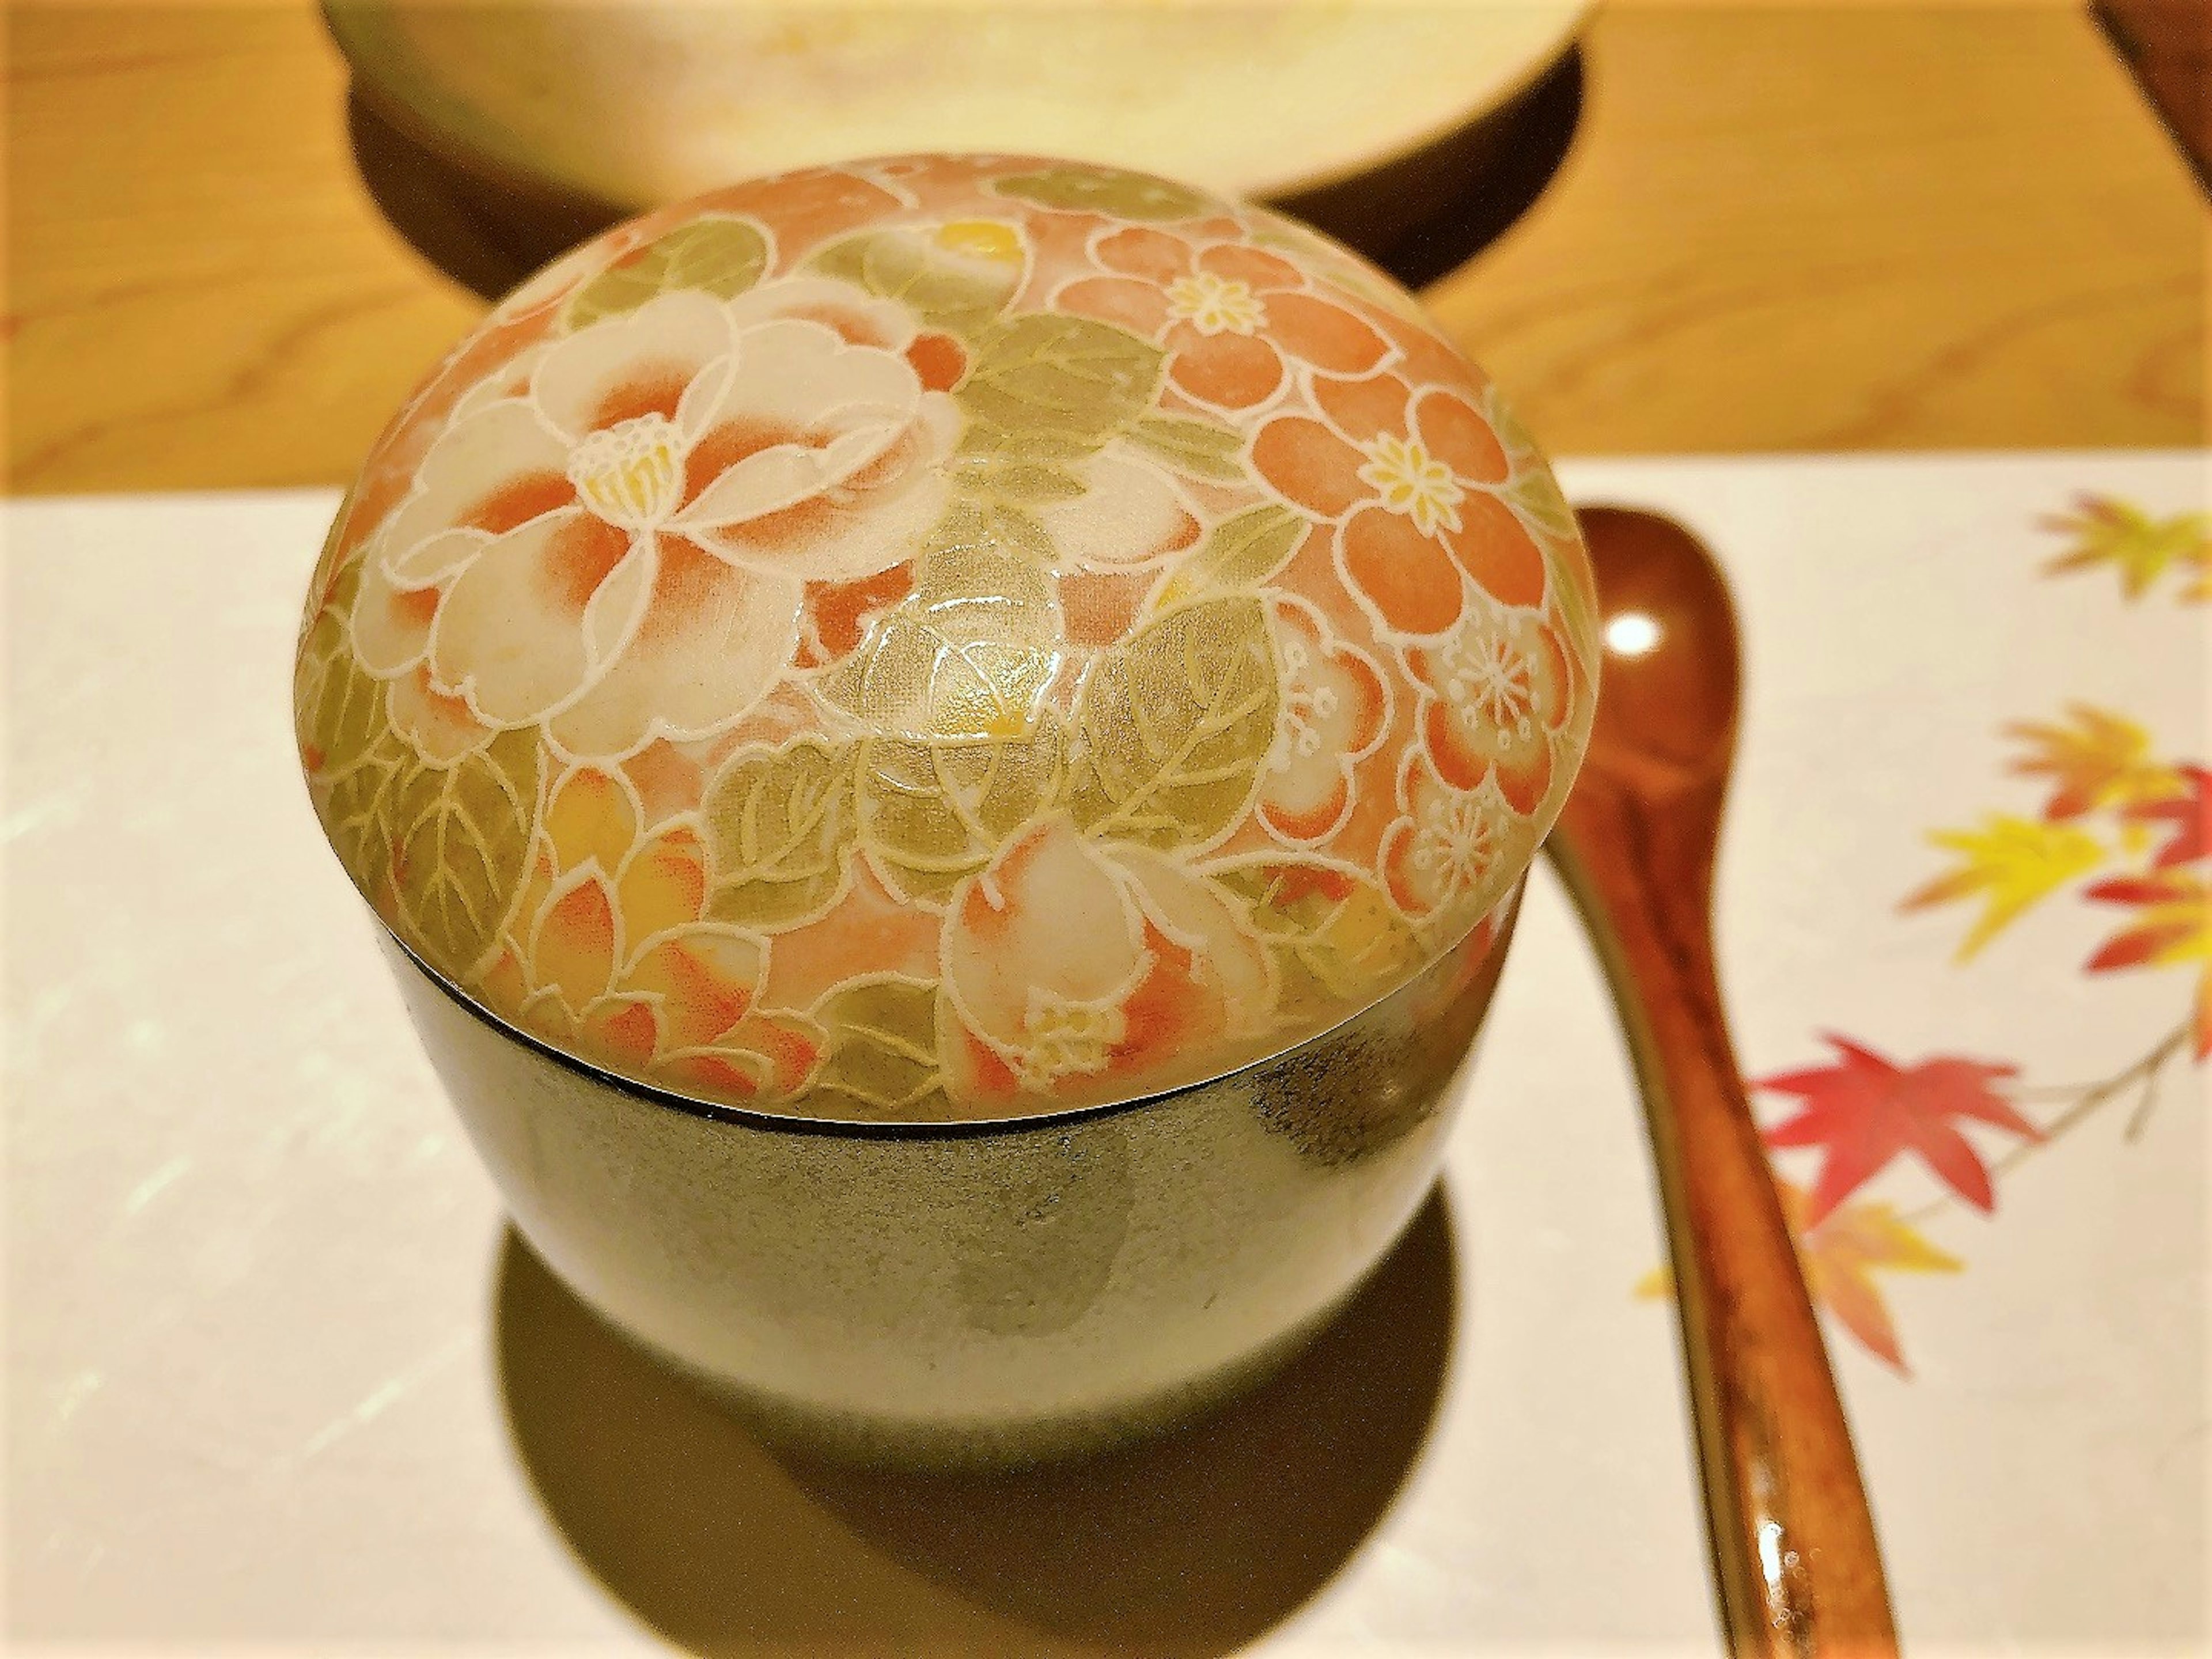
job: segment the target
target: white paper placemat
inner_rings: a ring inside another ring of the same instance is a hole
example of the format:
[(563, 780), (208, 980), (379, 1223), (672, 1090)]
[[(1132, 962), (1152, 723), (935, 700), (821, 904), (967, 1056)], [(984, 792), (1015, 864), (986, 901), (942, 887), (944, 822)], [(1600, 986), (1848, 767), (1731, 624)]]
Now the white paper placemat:
[[(295, 774), (287, 683), (298, 602), (334, 492), (10, 502), (6, 505), (6, 1632), (17, 1647), (651, 1650), (663, 1638), (727, 1654), (1457, 1654), (1712, 1651), (1715, 1642), (1670, 1315), (1636, 1288), (1661, 1256), (1636, 1102), (1601, 981), (1549, 872), (1533, 888), (1443, 1189), (1368, 1294), (1280, 1382), (1197, 1431), (1082, 1470), (958, 1486), (793, 1472), (603, 1334), (518, 1246), (410, 1033), (362, 908), (321, 842)], [(1845, 1194), (1808, 1244), (1912, 1651), (2197, 1651), (2207, 1640), (2206, 1086), (2185, 1026), (2205, 962), (2203, 847), (2184, 796), (2207, 758), (2205, 584), (2203, 456), (1587, 462), (1560, 469), (1571, 496), (1669, 510), (1722, 551), (1744, 609), (1751, 690), (1721, 879), (1723, 960), (1747, 1069), (1800, 1079), (1758, 1097), (1771, 1125), (1814, 1105), (1826, 1141), (1881, 1152), (1867, 1100), (1912, 1097), (1911, 1143), (1994, 1173), (1992, 1214), (1954, 1194), (1908, 1147)], [(1953, 957), (1993, 900), (2026, 905), (1966, 962)], [(1784, 1177), (1811, 1189), (1823, 1154), (1778, 1152)], [(1962, 1115), (1994, 1099), (2049, 1139)]]

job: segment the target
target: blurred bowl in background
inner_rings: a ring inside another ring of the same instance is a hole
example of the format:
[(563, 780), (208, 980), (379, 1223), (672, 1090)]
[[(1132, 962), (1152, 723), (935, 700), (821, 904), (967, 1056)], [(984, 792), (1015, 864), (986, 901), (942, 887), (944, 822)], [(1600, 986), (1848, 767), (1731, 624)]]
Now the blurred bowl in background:
[(990, 5), (804, 0), (719, 7), (528, 0), (479, 7), (436, 0), (325, 0), (330, 28), (353, 69), (356, 98), (374, 117), (453, 170), (452, 189), (526, 268), (614, 222), (739, 179), (863, 155), (958, 149), (1060, 155), (1164, 174), (1276, 205), (1377, 257), (1460, 181), (1496, 163), (1516, 134), (1501, 116), (1567, 56), (1590, 0), (1413, 6), (1297, 0), (1237, 5), (1129, 0)]

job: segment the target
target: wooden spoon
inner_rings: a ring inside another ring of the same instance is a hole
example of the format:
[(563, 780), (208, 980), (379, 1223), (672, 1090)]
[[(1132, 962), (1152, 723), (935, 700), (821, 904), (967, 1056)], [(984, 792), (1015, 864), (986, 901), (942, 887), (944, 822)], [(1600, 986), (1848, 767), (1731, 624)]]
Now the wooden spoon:
[(1711, 917), (1714, 859), (1737, 724), (1741, 669), (1735, 623), (1726, 586), (1710, 554), (1679, 525), (1650, 514), (1600, 507), (1580, 514), (1597, 578), (1605, 648), (1603, 689), (1587, 761), (1548, 844), (1603, 961), (1642, 1086), (1669, 1241), (1722, 1625), (1736, 1655), (1893, 1655), (1896, 1641), (1873, 1524), (1842, 1407), (1728, 1034), (1714, 962)]

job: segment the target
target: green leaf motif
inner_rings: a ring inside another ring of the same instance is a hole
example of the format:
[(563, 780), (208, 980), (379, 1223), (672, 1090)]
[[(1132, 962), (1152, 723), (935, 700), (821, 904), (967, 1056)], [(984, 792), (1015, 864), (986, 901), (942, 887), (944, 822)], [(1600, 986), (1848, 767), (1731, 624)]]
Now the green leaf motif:
[(398, 782), (417, 759), (398, 735), (388, 731), (349, 768), (313, 790), (320, 819), (343, 866), (382, 915), (392, 905), (396, 836), (392, 820), (397, 805)]
[(863, 747), (859, 778), (861, 833), (878, 873), (896, 890), (913, 898), (941, 904), (961, 879), (983, 867), (1016, 830), (1056, 799), (1065, 787), (1066, 744), (1059, 720), (1048, 713), (1024, 738), (952, 744), (873, 739)]
[(1079, 498), (1090, 488), (1083, 478), (1065, 466), (1006, 459), (986, 453), (962, 457), (956, 464), (956, 478), (960, 488), (978, 496), (1018, 507), (1047, 505)]
[(1250, 921), (1273, 950), (1280, 974), (1279, 1010), (1288, 1017), (1328, 1013), (1349, 1002), (1364, 1004), (1401, 981), (1421, 965), (1424, 954), (1416, 934), (1370, 878), (1335, 867), (1270, 860), (1214, 868), (1208, 874), (1246, 903)]
[(542, 760), (539, 732), (533, 726), (503, 732), (486, 747), (445, 767), (416, 761), (395, 779), (392, 815), (398, 917), (434, 966), (455, 977), (465, 975), (491, 944), (520, 884), (537, 813)]
[(827, 1047), (811, 1086), (793, 1104), (798, 1113), (829, 1118), (880, 1121), (944, 1121), (957, 1115), (944, 1089), (939, 1056), (939, 985), (885, 974), (841, 985), (816, 1005), (812, 1016), (827, 1031)]
[(1219, 481), (1242, 481), (1247, 475), (1241, 456), (1243, 439), (1229, 428), (1192, 419), (1149, 415), (1136, 421), (1130, 431), (1131, 439), (1186, 475)]
[(325, 603), (310, 620), (301, 642), (294, 678), (295, 731), (315, 810), (343, 866), (382, 915), (392, 908), (397, 784), (420, 760), (390, 726), (386, 685), (361, 669), (351, 650), (346, 623), (362, 580), (358, 561), (338, 572)]
[(1164, 615), (1095, 660), (1075, 713), (1079, 758), (1075, 766), (1069, 805), (1079, 825), (1090, 832), (1167, 848), (1210, 842), (1241, 817), (1274, 738), (1279, 698), (1277, 674), (1264, 605), (1255, 598), (1239, 596), (1198, 602)]
[(1164, 357), (1158, 348), (1125, 330), (1082, 317), (1027, 313), (995, 324), (982, 334), (970, 373), (953, 395), (973, 425), (963, 445), (971, 453), (980, 449), (1033, 461), (1076, 461), (1094, 453), (1150, 407), (1159, 385)]
[(1502, 497), (1514, 509), (1540, 549), (1547, 573), (1548, 594), (1562, 621), (1568, 647), (1578, 667), (1586, 672), (1594, 671), (1593, 655), (1600, 630), (1595, 595), (1586, 564), (1577, 569), (1583, 544), (1578, 519), (1547, 466), (1531, 453), (1524, 459), (1523, 469)]
[(326, 778), (345, 771), (371, 749), (388, 727), (384, 685), (360, 667), (353, 654), (345, 622), (358, 589), (361, 570), (357, 563), (341, 574), (330, 600), (313, 620), (300, 648), (295, 676), (295, 728), (302, 755), (311, 774)]
[(568, 301), (563, 316), (564, 327), (572, 331), (604, 319), (633, 312), (664, 293), (699, 289), (726, 300), (752, 288), (769, 264), (767, 236), (750, 221), (725, 215), (708, 215), (684, 224), (627, 255), (579, 289)]
[(1508, 456), (1516, 465), (1525, 465), (1539, 457), (1534, 437), (1508, 403), (1493, 387), (1482, 411)]
[(928, 325), (961, 335), (973, 335), (997, 316), (1018, 287), (1022, 273), (1019, 264), (957, 258), (935, 246), (924, 227), (873, 231), (848, 238), (818, 252), (808, 262), (814, 270), (904, 306)]
[(1034, 729), (1044, 692), (1059, 669), (1059, 657), (1051, 648), (1022, 640), (991, 639), (979, 630), (993, 623), (994, 600), (975, 600), (976, 614), (941, 619), (929, 607), (907, 602), (878, 621), (868, 636), (823, 688), (829, 699), (880, 730), (922, 742), (1004, 740), (1024, 737)]
[(1193, 188), (1144, 174), (1091, 166), (1066, 165), (997, 179), (991, 187), (997, 192), (1048, 207), (1147, 222), (1167, 222), (1200, 217), (1220, 207), (1216, 200)]
[(1270, 504), (1252, 508), (1217, 526), (1199, 550), (1174, 571), (1155, 603), (1162, 611), (1209, 593), (1252, 589), (1269, 580), (1288, 562), (1311, 527), (1308, 520), (1287, 507)]
[[(1015, 501), (958, 500), (926, 538), (915, 565), (915, 592), (933, 604), (1000, 598), (1028, 611), (1049, 600), (1050, 587), (1044, 574), (1053, 568), (1057, 550), (1044, 524)], [(1006, 471), (1044, 474), (1059, 469), (1008, 466)]]
[(716, 881), (707, 908), (714, 919), (766, 930), (791, 926), (823, 910), (841, 892), (857, 831), (852, 748), (807, 738), (794, 740), (777, 750), (742, 750), (719, 773), (707, 791), (702, 807)]
[(1482, 411), (1506, 453), (1513, 476), (1500, 496), (1537, 536), (1577, 540), (1581, 531), (1576, 516), (1531, 434), (1494, 387), (1485, 401)]
[(1060, 671), (1060, 635), (1048, 571), (1054, 550), (1050, 537), (1033, 515), (1006, 502), (960, 501), (929, 538), (915, 563), (914, 593), (878, 621), (860, 646), (821, 686), (824, 696), (877, 730), (927, 741), (1020, 739), (1031, 734), (1046, 689)]
[(1504, 499), (1523, 520), (1547, 537), (1571, 539), (1579, 534), (1574, 513), (1548, 469), (1538, 461), (1527, 465), (1504, 493)]

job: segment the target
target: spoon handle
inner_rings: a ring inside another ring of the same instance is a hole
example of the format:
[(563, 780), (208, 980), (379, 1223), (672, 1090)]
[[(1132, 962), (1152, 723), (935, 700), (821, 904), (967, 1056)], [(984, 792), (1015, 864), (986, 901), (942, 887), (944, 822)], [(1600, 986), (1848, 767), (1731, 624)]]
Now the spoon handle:
[(1735, 1656), (1894, 1655), (1896, 1641), (1871, 1515), (1826, 1356), (1729, 1036), (1713, 961), (1709, 852), (1685, 823), (1717, 823), (1719, 787), (1705, 811), (1651, 808), (1639, 788), (1585, 774), (1552, 848), (1601, 952), (1644, 1092), (1666, 1220), (1722, 1620)]

